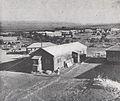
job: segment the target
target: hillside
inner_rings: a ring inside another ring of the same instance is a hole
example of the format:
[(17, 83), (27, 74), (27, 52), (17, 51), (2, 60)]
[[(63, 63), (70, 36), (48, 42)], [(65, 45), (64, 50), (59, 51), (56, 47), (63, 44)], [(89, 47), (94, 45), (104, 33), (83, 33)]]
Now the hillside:
[(48, 30), (63, 29), (73, 29), (88, 28), (111, 28), (113, 27), (120, 28), (120, 23), (114, 24), (100, 24), (96, 25), (90, 24), (83, 25), (78, 23), (72, 23), (56, 22), (43, 22), (31, 21), (27, 22), (23, 21), (14, 22), (16, 21), (10, 22), (11, 21), (7, 22), (9, 21), (3, 21), (5, 22), (1, 22), (1, 27), (0, 29), (3, 31), (23, 31), (38, 30)]

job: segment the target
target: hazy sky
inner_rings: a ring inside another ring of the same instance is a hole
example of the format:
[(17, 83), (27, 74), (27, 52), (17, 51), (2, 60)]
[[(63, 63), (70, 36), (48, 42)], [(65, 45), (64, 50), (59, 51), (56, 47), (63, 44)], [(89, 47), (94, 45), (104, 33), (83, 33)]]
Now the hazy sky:
[(120, 0), (0, 0), (1, 8), (1, 13), (0, 15), (2, 20), (14, 21), (18, 21), (22, 20), (29, 21), (33, 20), (38, 21), (43, 21), (68, 22), (83, 23), (81, 24), (92, 23), (115, 23), (119, 22), (120, 24)]

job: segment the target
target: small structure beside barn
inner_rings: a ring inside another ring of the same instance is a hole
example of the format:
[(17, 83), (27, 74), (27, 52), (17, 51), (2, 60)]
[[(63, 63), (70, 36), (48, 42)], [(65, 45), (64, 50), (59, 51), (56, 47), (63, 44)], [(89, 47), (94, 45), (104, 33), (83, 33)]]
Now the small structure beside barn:
[[(44, 48), (40, 48), (36, 51), (31, 54), (33, 62), (33, 71), (39, 72), (43, 71), (47, 71), (48, 70), (52, 71), (52, 72), (57, 70), (61, 68), (67, 67), (67, 68), (71, 66), (75, 63), (79, 63), (85, 60), (86, 58), (87, 50), (87, 46), (84, 45), (78, 42), (74, 42), (74, 43), (65, 44), (61, 45), (56, 45)], [(35, 62), (36, 61), (38, 62)]]
[(52, 46), (56, 45), (56, 44), (49, 42), (41, 42), (43, 43), (38, 42), (36, 43), (34, 43), (30, 45), (26, 48), (26, 51), (28, 54), (33, 52), (42, 47), (43, 48), (50, 46)]
[(120, 44), (118, 44), (116, 45), (111, 47), (106, 50), (106, 55), (107, 61), (114, 62), (120, 62)]

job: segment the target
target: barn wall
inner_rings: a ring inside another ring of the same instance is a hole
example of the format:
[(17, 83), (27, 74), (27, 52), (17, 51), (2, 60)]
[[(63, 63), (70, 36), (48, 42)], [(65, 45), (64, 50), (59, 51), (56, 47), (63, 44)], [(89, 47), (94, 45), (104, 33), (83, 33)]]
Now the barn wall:
[(72, 58), (72, 54), (66, 54), (61, 56), (55, 57), (54, 58), (54, 70), (57, 70), (59, 66), (59, 68), (65, 67), (64, 66), (64, 61), (66, 61)]
[(42, 70), (49, 70), (53, 71), (54, 69), (54, 63), (53, 56), (47, 52), (40, 48), (40, 49), (30, 55), (33, 56), (42, 56), (41, 60), (42, 66)]
[(120, 51), (106, 51), (106, 56), (108, 61), (119, 62), (120, 62)]
[(49, 70), (53, 71), (54, 69), (54, 64), (53, 66), (54, 63), (53, 58), (48, 56), (48, 54), (46, 57), (42, 57), (42, 70)]
[[(59, 66), (59, 68), (64, 67), (64, 61), (66, 61), (70, 59), (72, 59), (72, 51), (71, 53), (65, 54), (60, 56), (54, 57), (54, 70), (57, 70), (58, 68)], [(87, 47), (79, 50), (83, 52), (81, 53), (87, 54)], [(60, 59), (60, 62), (58, 64), (58, 60)]]

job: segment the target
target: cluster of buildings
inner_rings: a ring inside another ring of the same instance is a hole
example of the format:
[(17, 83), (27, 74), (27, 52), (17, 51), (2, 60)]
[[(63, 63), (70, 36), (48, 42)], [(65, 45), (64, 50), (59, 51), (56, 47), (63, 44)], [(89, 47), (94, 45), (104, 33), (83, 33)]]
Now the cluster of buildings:
[(14, 36), (0, 36), (1, 43), (2, 45), (2, 49), (12, 49), (10, 48), (16, 49), (16, 50), (21, 48), (21, 43), (19, 39), (18, 41), (18, 37)]
[(61, 30), (57, 31), (40, 31), (36, 32), (36, 33), (44, 35), (44, 36), (57, 37), (71, 38), (75, 35), (74, 34), (78, 32), (77, 30)]
[[(70, 67), (74, 64), (76, 63), (80, 63), (86, 60), (87, 52), (87, 46), (78, 42), (74, 42), (65, 44), (57, 45), (50, 42), (36, 42), (38, 43), (34, 43), (26, 47), (26, 53), (29, 54), (33, 62), (33, 71), (38, 72), (42, 72), (48, 70), (52, 71), (52, 72), (57, 70), (61, 68)], [(51, 31), (39, 32), (39, 31), (36, 33), (41, 34), (42, 34), (53, 37), (54, 36), (58, 36), (66, 38), (66, 37), (69, 38), (69, 37), (72, 38), (75, 34), (79, 32), (83, 32), (87, 30), (88, 32), (92, 32), (94, 30), (90, 29), (84, 29), (80, 30), (71, 30), (59, 31), (49, 32)], [(116, 45), (111, 47), (106, 50), (106, 60), (112, 62), (120, 62), (120, 44), (118, 44)], [(0, 36), (0, 40), (3, 40), (4, 43), (9, 44), (9, 43), (14, 44), (20, 43), (17, 37), (15, 36)], [(97, 30), (97, 33), (100, 33), (101, 30)], [(105, 33), (103, 29), (102, 32), (103, 33)]]

